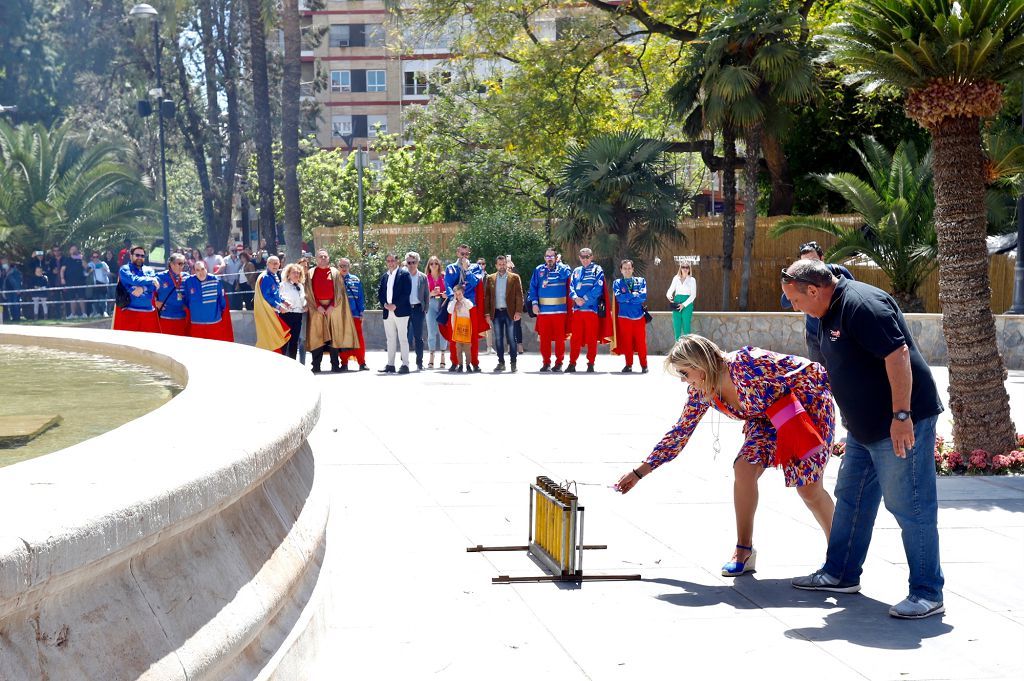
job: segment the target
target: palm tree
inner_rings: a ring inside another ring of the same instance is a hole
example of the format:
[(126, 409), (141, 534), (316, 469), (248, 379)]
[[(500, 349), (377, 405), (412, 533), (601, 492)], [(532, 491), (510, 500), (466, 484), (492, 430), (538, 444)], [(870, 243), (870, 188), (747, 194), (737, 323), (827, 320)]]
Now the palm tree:
[(301, 82), (301, 32), (298, 0), (283, 0), (281, 13), (284, 41), (284, 62), (281, 87), (282, 103), (282, 122), (281, 126), (284, 206), (284, 229), (288, 261), (295, 262), (302, 256), (301, 202), (297, 174), (299, 155), (299, 130)]
[(773, 238), (796, 229), (808, 229), (839, 237), (826, 254), (826, 260), (832, 261), (858, 254), (868, 257), (890, 278), (893, 296), (905, 312), (924, 312), (924, 305), (916, 291), (935, 268), (937, 247), (934, 223), (934, 203), (931, 154), (927, 152), (922, 158), (911, 142), (903, 142), (891, 153), (872, 137), (864, 137), (862, 150), (851, 144), (859, 156), (867, 174), (867, 181), (848, 172), (813, 176), (824, 186), (842, 195), (863, 219), (863, 226), (847, 227), (818, 216), (789, 217), (780, 221), (772, 231)]
[(138, 232), (144, 225), (142, 220), (157, 216), (151, 193), (144, 185), (138, 172), (124, 160), (126, 147), (90, 137), (78, 139), (71, 134), (71, 126), (67, 124), (48, 130), (40, 124), (13, 127), (0, 120), (0, 249), (20, 259), (41, 246), (66, 246), (72, 243), (88, 248), (101, 245), (114, 237)]
[(268, 250), (272, 253), (277, 253), (277, 231), (275, 221), (274, 196), (274, 177), (271, 118), (267, 60), (266, 28), (268, 17), (273, 10), (265, 0), (246, 0), (247, 18), (249, 33), (250, 63), (254, 104), (255, 134), (254, 139), (257, 161), (257, 180), (260, 230), (267, 243)]
[(872, 88), (881, 85), (895, 86), (907, 92), (906, 114), (931, 132), (935, 194), (935, 225), (938, 242), (939, 298), (943, 313), (943, 327), (949, 355), (950, 406), (954, 420), (954, 443), (960, 451), (984, 450), (998, 454), (1013, 448), (1016, 440), (1004, 383), (1005, 371), (996, 343), (995, 326), (991, 311), (985, 219), (985, 159), (981, 142), (981, 121), (996, 114), (1002, 106), (1003, 82), (1024, 76), (1024, 0), (914, 0), (852, 0), (843, 23), (832, 26), (824, 36), (833, 62), (853, 68), (850, 80)]
[(554, 196), (566, 209), (567, 216), (558, 226), (556, 236), (563, 241), (590, 245), (601, 260), (616, 265), (624, 258), (637, 258), (639, 267), (643, 267), (642, 258), (653, 256), (663, 245), (684, 238), (677, 228), (677, 216), (685, 200), (684, 194), (672, 181), (671, 171), (665, 167), (663, 156), (668, 146), (665, 142), (646, 138), (636, 131), (597, 136), (585, 145), (573, 145), (568, 151), (569, 159), (561, 172)]
[(810, 54), (802, 37), (803, 19), (800, 10), (802, 3), (781, 6), (771, 0), (748, 0), (729, 10), (712, 11), (701, 41), (695, 44), (690, 60), (683, 68), (683, 76), (668, 93), (676, 113), (685, 118), (685, 129), (692, 138), (706, 131), (722, 130), (725, 144), (723, 236), (724, 280), (722, 304), (725, 310), (729, 306), (735, 221), (735, 139), (741, 136), (745, 144), (744, 171), (744, 250), (739, 301), (739, 309), (747, 309), (751, 263), (757, 216), (759, 161), (765, 136), (780, 136), (789, 106), (810, 99), (816, 91)]

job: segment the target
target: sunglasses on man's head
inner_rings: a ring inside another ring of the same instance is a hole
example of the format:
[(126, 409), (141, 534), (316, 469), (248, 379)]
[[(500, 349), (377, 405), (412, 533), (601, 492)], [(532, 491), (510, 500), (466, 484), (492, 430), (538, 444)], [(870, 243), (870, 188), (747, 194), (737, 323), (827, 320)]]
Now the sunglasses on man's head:
[(802, 277), (790, 274), (784, 267), (781, 271), (781, 277), (784, 282), (798, 282), (816, 286), (820, 285), (819, 283)]

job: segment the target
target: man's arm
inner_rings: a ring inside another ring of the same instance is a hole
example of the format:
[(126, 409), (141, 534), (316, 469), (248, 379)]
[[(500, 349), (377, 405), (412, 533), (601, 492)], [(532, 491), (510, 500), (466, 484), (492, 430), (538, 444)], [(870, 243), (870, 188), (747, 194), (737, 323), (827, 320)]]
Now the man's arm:
[[(884, 359), (892, 396), (892, 412), (909, 411), (911, 406), (911, 397), (913, 381), (910, 360), (909, 349), (905, 344), (888, 355)], [(893, 418), (891, 426), (891, 437), (895, 455), (900, 458), (905, 458), (907, 451), (914, 446), (914, 434), (912, 418), (902, 422)]]

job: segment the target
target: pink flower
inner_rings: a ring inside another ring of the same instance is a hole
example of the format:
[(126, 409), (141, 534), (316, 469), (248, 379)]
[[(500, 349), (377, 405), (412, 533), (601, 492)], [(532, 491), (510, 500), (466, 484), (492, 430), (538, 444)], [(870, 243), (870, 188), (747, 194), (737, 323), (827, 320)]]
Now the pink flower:
[(985, 450), (978, 449), (971, 452), (969, 459), (970, 466), (982, 470), (989, 466), (988, 462), (989, 456)]
[(1004, 454), (1000, 454), (992, 457), (992, 468), (996, 470), (1002, 470), (1007, 469), (1012, 465), (1013, 461), (1012, 457)]
[(1014, 464), (1024, 464), (1024, 451), (1020, 450), (1016, 450), (1009, 453), (1009, 457), (1010, 456)]
[[(944, 437), (937, 434), (935, 442), (936, 449), (940, 449), (944, 448), (945, 442)], [(1024, 437), (1023, 435), (1019, 437)]]
[(1017, 443), (1018, 447), (1024, 447), (1024, 434), (1017, 434)]
[(962, 467), (964, 463), (963, 455), (955, 450), (948, 453), (947, 458), (947, 463), (951, 469), (956, 469)]

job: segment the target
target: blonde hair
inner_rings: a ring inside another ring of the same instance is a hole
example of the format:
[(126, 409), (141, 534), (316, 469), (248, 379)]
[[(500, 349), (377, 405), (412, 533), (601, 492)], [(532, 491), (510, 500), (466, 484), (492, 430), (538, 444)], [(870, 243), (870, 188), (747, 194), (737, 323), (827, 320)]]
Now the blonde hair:
[(299, 273), (299, 279), (298, 283), (303, 283), (305, 278), (305, 269), (299, 263), (290, 263), (284, 267), (282, 274), (282, 280), (286, 282), (290, 280), (289, 279), (291, 272), (296, 271)]
[(431, 272), (431, 268), (435, 263), (437, 266), (437, 272), (438, 276), (442, 276), (444, 273), (444, 269), (440, 260), (437, 255), (431, 255), (428, 259), (426, 265), (426, 271), (429, 275)]
[(725, 356), (721, 349), (712, 341), (699, 335), (692, 334), (680, 336), (668, 354), (664, 362), (664, 370), (671, 375), (684, 378), (682, 370), (689, 368), (700, 370), (704, 372), (706, 376), (703, 388), (696, 388), (706, 400), (711, 398), (713, 387), (718, 385), (725, 367)]

